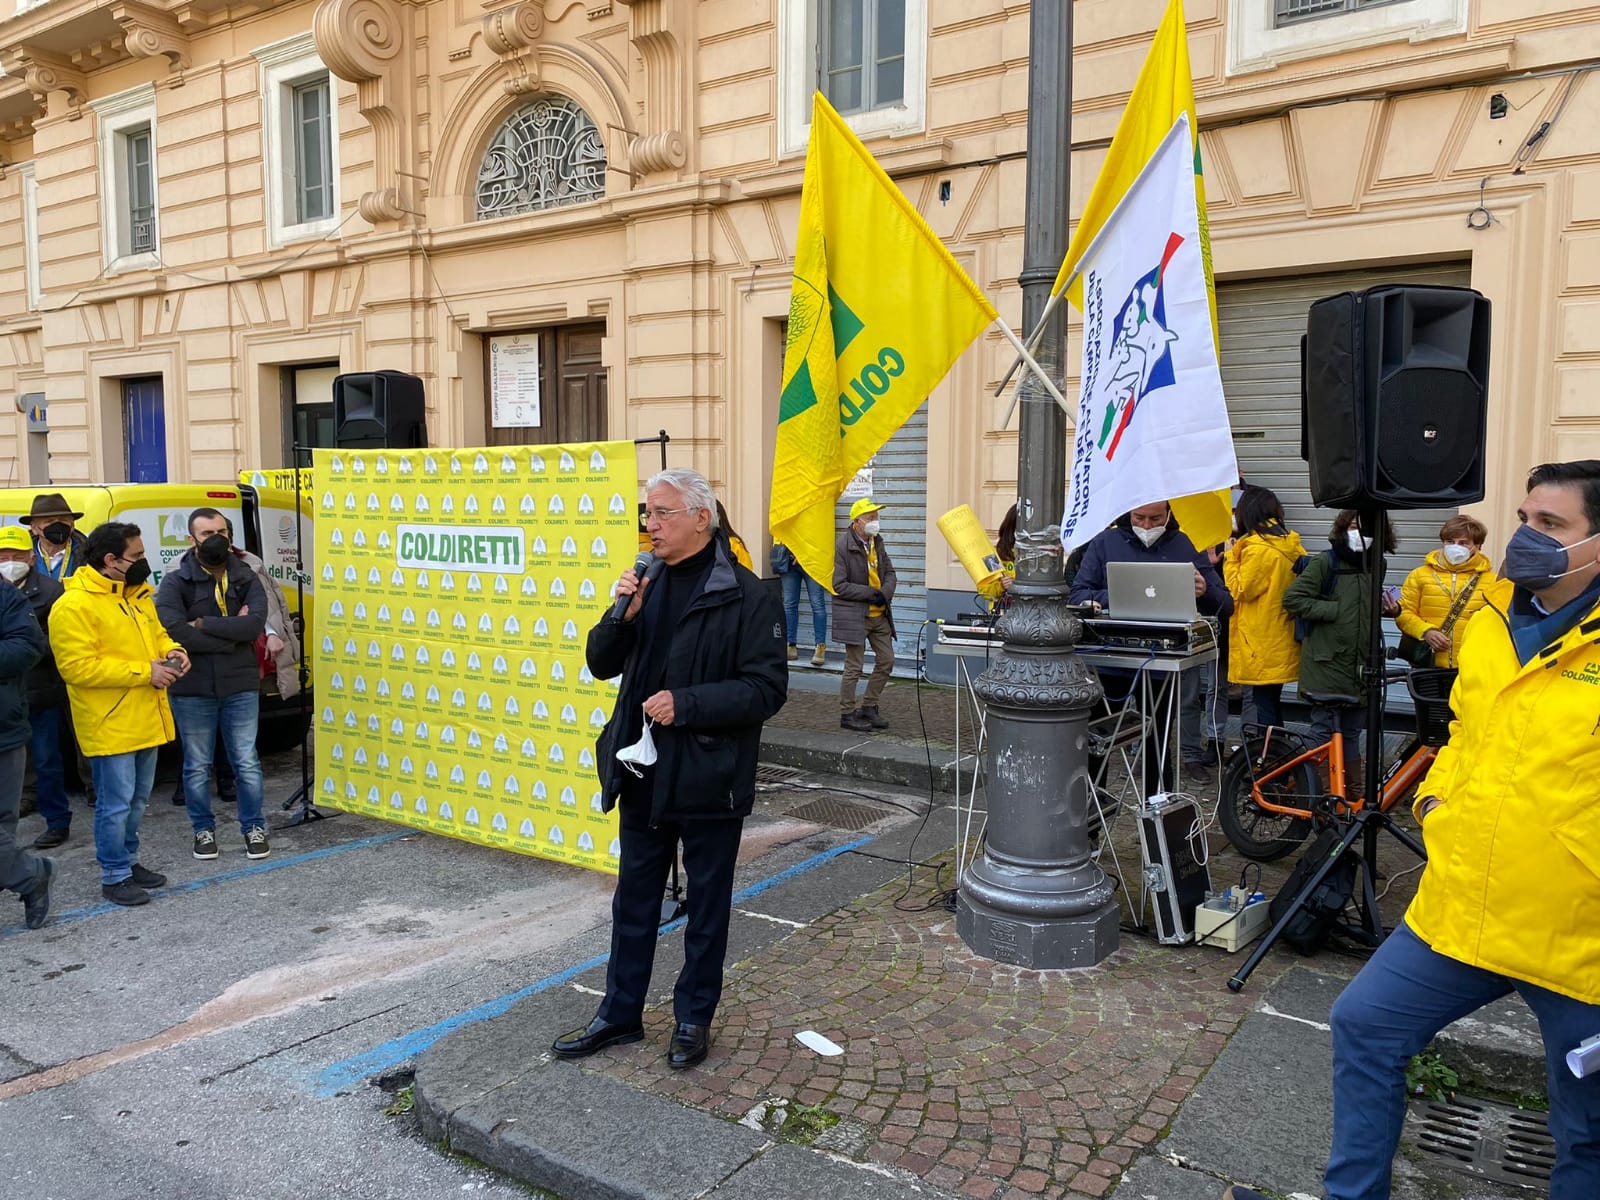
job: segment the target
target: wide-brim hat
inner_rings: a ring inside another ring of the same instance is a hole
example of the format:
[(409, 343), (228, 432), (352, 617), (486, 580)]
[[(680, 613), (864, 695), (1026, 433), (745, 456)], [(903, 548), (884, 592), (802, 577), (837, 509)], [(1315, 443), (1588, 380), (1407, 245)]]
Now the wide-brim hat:
[(61, 493), (48, 493), (35, 495), (26, 521), (30, 522), (51, 517), (65, 517), (75, 520), (82, 519), (85, 513), (73, 511)]
[(850, 521), (855, 521), (863, 516), (883, 509), (884, 505), (879, 504), (870, 497), (862, 497), (853, 503), (850, 510)]

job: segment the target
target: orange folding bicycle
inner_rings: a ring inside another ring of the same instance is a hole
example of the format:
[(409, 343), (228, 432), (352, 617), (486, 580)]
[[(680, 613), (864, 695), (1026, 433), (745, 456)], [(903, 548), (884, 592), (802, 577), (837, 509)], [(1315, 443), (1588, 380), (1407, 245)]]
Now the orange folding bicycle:
[[(1219, 821), (1229, 842), (1244, 856), (1264, 862), (1278, 859), (1296, 850), (1319, 817), (1355, 815), (1368, 806), (1368, 800), (1350, 797), (1343, 735), (1336, 728), (1329, 740), (1307, 749), (1302, 738), (1282, 728), (1249, 726), (1245, 741), (1229, 759), (1221, 786)], [(1385, 813), (1411, 795), (1448, 737), (1450, 720), (1449, 692), (1457, 672), (1438, 669), (1400, 669), (1385, 672), (1384, 684), (1404, 680), (1417, 706), (1418, 730), (1398, 757), (1385, 768), (1376, 806)], [(1352, 704), (1362, 703), (1355, 697), (1344, 697)]]

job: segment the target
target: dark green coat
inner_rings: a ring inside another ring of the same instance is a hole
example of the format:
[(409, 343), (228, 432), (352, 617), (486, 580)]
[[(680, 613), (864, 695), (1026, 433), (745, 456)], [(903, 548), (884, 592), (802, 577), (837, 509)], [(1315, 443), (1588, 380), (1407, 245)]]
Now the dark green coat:
[(1284, 594), (1283, 606), (1291, 615), (1306, 620), (1311, 628), (1303, 642), (1298, 682), (1299, 694), (1363, 696), (1362, 678), (1368, 652), (1371, 624), (1368, 572), (1337, 549), (1333, 592), (1323, 599), (1330, 564), (1327, 552), (1317, 552)]

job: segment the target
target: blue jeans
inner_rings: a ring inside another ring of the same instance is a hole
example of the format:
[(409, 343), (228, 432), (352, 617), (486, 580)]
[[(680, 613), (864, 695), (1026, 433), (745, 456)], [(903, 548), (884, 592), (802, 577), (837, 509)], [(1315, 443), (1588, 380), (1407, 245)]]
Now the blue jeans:
[(263, 779), (256, 743), (259, 718), (259, 693), (247, 691), (220, 698), (197, 696), (171, 696), (171, 703), (182, 747), (184, 796), (193, 831), (214, 830), (215, 822), (210, 799), (210, 783), (217, 738), (220, 733), (236, 777), (238, 816), (242, 832), (263, 828)]
[(1587, 1004), (1527, 983), (1508, 979), (1435, 952), (1403, 923), (1387, 938), (1332, 1007), (1334, 1115), (1332, 1149), (1324, 1183), (1327, 1200), (1388, 1200), (1391, 1166), (1405, 1117), (1405, 1069), (1411, 1057), (1425, 1048), (1441, 1028), (1516, 989), (1536, 1015), (1546, 1050), (1551, 1132), (1558, 1150), (1548, 1200), (1591, 1200), (1600, 1194), (1600, 1077), (1575, 1078), (1565, 1064), (1565, 1053), (1600, 1031), (1600, 1005)]
[(60, 708), (30, 710), (31, 752), (35, 775), (35, 805), (38, 812), (45, 820), (48, 829), (70, 829), (71, 812), (65, 789), (61, 737), (64, 714)]
[(153, 784), (158, 752), (156, 747), (122, 754), (88, 757), (96, 793), (94, 824), (96, 852), (104, 885), (113, 885), (130, 878), (133, 864), (138, 860), (139, 832)]
[(787, 640), (789, 645), (797, 645), (801, 588), (805, 585), (810, 606), (815, 644), (820, 646), (826, 643), (828, 614), (827, 601), (828, 593), (822, 585), (811, 578), (796, 564), (781, 576), (784, 610), (787, 627)]

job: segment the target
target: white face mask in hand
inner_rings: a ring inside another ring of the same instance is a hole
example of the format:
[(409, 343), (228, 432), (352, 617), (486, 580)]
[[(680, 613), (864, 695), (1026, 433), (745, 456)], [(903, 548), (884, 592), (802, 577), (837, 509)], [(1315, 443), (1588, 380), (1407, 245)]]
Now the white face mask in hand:
[(651, 732), (652, 722), (647, 716), (640, 738), (634, 743), (617, 751), (616, 759), (638, 778), (644, 777), (641, 767), (652, 765), (657, 761), (657, 753)]

